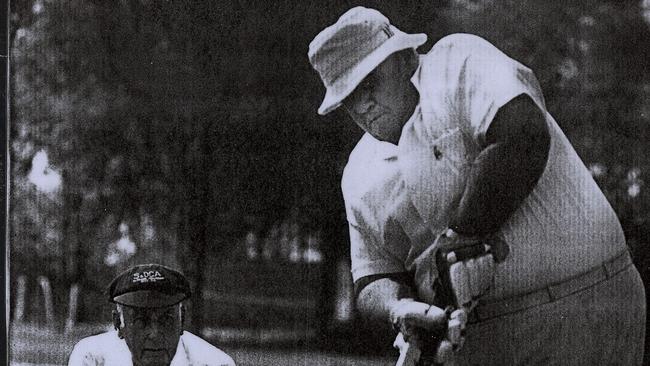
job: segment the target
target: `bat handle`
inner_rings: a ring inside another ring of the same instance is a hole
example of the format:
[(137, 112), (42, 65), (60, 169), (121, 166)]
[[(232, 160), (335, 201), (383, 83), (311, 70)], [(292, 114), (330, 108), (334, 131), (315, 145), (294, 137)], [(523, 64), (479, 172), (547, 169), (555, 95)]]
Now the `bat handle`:
[(402, 333), (400, 332), (397, 336), (393, 344), (395, 348), (399, 349), (400, 355), (396, 363), (396, 366), (415, 366), (419, 360), (421, 355), (421, 351), (417, 345), (410, 343), (405, 341)]

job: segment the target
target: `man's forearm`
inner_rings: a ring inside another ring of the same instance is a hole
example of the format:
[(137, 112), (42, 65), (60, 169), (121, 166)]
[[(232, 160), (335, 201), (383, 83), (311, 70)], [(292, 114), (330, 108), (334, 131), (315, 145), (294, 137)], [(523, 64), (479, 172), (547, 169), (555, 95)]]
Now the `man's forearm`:
[(465, 189), (457, 210), (451, 221), (451, 227), (463, 235), (486, 235), (497, 231), (530, 193), (545, 169), (550, 143), (550, 137), (543, 116), (528, 97), (519, 97), (506, 105), (496, 116), (488, 136), (489, 145), (482, 151), (473, 163)]
[(409, 298), (414, 299), (416, 295), (413, 289), (407, 285), (390, 278), (381, 278), (370, 283), (361, 290), (357, 299), (357, 308), (366, 319), (373, 320), (377, 320), (389, 323), (391, 308), (400, 300)]

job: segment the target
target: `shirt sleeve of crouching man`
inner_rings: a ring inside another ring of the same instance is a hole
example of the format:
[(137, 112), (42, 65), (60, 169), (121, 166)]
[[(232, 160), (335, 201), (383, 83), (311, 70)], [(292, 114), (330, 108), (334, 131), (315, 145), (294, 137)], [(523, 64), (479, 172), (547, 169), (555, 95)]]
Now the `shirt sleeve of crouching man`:
[(178, 357), (182, 349), (184, 357), (179, 358), (179, 362), (175, 363), (173, 359), (171, 366), (191, 365), (198, 366), (234, 366), (235, 362), (229, 355), (201, 338), (189, 332), (185, 331), (181, 338), (179, 348), (176, 356)]
[(68, 362), (68, 366), (89, 366), (132, 365), (131, 354), (124, 340), (119, 338), (115, 329), (107, 332), (85, 338), (79, 341), (74, 347), (70, 355)]

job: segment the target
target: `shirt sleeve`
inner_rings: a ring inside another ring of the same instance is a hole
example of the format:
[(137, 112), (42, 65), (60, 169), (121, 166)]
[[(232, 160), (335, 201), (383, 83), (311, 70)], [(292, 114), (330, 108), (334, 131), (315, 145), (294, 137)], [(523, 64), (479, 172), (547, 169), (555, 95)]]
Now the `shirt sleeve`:
[(464, 120), (469, 122), (469, 129), (474, 140), (481, 146), (485, 146), (485, 139), (486, 133), (499, 108), (521, 94), (528, 94), (543, 110), (543, 102), (537, 81), (531, 70), (506, 55), (488, 42), (483, 40), (469, 55), (461, 69), (459, 77), (461, 81), (458, 86), (464, 91), (462, 100), (458, 101), (466, 114)]
[(236, 365), (234, 361), (230, 356), (226, 355), (224, 357), (223, 355), (221, 366), (234, 366)]
[(406, 198), (398, 163), (396, 160), (397, 146), (378, 141), (365, 134), (351, 154), (343, 173), (341, 185), (349, 228), (352, 278), (355, 281), (364, 276), (405, 271), (404, 262), (409, 245), (407, 240), (402, 239), (404, 235), (401, 227), (393, 218), (396, 204)]
[(404, 262), (391, 252), (385, 245), (381, 237), (381, 233), (380, 229), (372, 229), (366, 222), (356, 223), (354, 219), (349, 220), (350, 245), (351, 257), (351, 268), (353, 280), (355, 282), (359, 279), (366, 276), (380, 274), (400, 272), (406, 271), (404, 267)]
[(88, 351), (88, 347), (85, 346), (85, 342), (81, 341), (75, 345), (69, 357), (68, 362), (68, 366), (92, 366), (99, 365), (100, 363), (96, 356), (89, 352)]
[(188, 364), (200, 366), (234, 366), (235, 364), (234, 360), (226, 353), (205, 340), (187, 331), (184, 331), (180, 340), (180, 346), (184, 351), (187, 358), (187, 363), (183, 362), (179, 364)]

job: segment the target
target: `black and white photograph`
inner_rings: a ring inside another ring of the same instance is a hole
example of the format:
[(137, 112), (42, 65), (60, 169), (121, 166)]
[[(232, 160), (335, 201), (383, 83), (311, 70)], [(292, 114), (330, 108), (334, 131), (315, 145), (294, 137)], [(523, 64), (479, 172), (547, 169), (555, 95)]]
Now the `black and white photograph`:
[(650, 365), (646, 335), (650, 250), (650, 0), (439, 0), (431, 1), (67, 0), (8, 0), (3, 55), (6, 94), (4, 184), (6, 220), (5, 273), (8, 364), (18, 366), (234, 366), (274, 365), (427, 366), (528, 365)]

